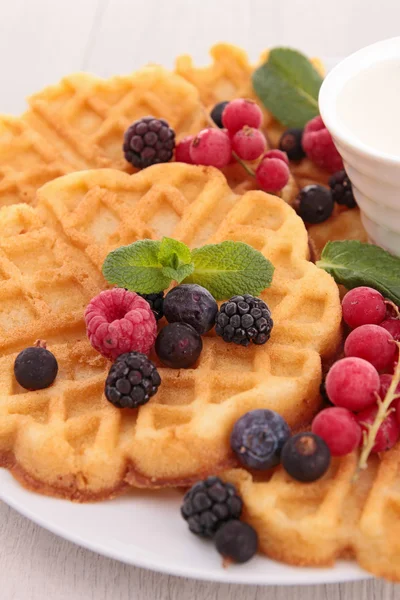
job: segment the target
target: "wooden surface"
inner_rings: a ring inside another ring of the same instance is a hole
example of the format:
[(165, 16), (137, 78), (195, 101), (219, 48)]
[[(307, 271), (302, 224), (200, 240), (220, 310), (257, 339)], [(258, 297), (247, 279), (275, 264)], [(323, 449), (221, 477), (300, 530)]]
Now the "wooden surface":
[[(375, 3), (358, 0), (147, 0), (0, 0), (0, 50), (1, 64), (0, 111), (16, 114), (24, 109), (24, 97), (72, 71), (87, 70), (103, 76), (130, 71), (149, 61), (160, 62), (171, 67), (176, 54), (190, 53), (199, 61), (206, 62), (208, 46), (217, 41), (229, 41), (246, 47), (254, 59), (264, 47), (278, 44), (299, 47), (309, 53), (328, 57), (343, 56), (368, 43), (399, 34), (400, 6), (398, 0), (381, 0)], [(280, 588), (248, 587), (196, 582), (126, 566), (99, 556), (60, 539), (28, 521), (0, 502), (0, 600), (123, 600), (127, 599), (154, 600), (223, 600), (234, 597), (243, 600), (390, 600), (400, 597), (400, 587), (377, 581), (338, 585)]]

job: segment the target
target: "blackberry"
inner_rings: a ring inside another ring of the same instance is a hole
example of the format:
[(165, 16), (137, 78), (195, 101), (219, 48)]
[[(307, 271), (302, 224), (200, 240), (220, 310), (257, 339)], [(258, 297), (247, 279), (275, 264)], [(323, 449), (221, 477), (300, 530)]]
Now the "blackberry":
[(302, 144), (303, 129), (297, 128), (288, 128), (282, 135), (279, 142), (279, 149), (285, 152), (290, 160), (296, 161), (300, 160), (306, 156)]
[(136, 408), (148, 402), (149, 398), (155, 395), (161, 382), (160, 376), (154, 363), (148, 359), (145, 355), (138, 352), (128, 352), (119, 356), (111, 367), (105, 385), (105, 394), (107, 399), (115, 406), (119, 408)]
[(147, 301), (150, 306), (151, 310), (152, 310), (157, 321), (163, 317), (164, 313), (163, 309), (164, 303), (164, 292), (162, 291), (158, 293), (144, 294), (138, 294)]
[(38, 346), (29, 347), (21, 351), (16, 358), (14, 365), (14, 372), (17, 382), (24, 388), (28, 390), (37, 390), (49, 387), (54, 381), (58, 372), (58, 364), (54, 355), (44, 347), (37, 345)]
[(181, 510), (181, 514), (188, 524), (190, 531), (195, 534), (205, 537), (213, 537), (220, 526), (226, 522), (240, 517), (242, 511), (243, 503), (234, 486), (229, 483), (224, 483), (219, 477), (211, 476), (204, 480), (198, 482), (185, 494)]
[(126, 160), (138, 169), (142, 169), (154, 164), (168, 162), (172, 157), (175, 144), (175, 134), (174, 129), (170, 128), (166, 120), (148, 116), (134, 122), (126, 131), (124, 135), (124, 140), (123, 149)]
[(213, 108), (210, 114), (210, 117), (219, 128), (224, 128), (224, 126), (222, 122), (222, 114), (229, 101), (223, 101), (218, 103), (213, 107)]
[(316, 434), (308, 432), (299, 433), (288, 440), (282, 449), (281, 460), (282, 466), (292, 478), (302, 482), (312, 482), (322, 477), (330, 466), (331, 458), (330, 450), (324, 440)]
[(252, 342), (259, 345), (266, 343), (270, 337), (273, 326), (273, 322), (269, 308), (262, 300), (246, 293), (244, 296), (234, 296), (228, 301), (222, 304), (216, 317), (216, 323), (215, 332), (220, 336), (228, 343), (232, 342), (243, 346), (247, 346)]
[(258, 546), (258, 537), (257, 533), (253, 527), (246, 523), (238, 520), (231, 520), (221, 526), (218, 530), (215, 536), (215, 545), (218, 552), (225, 558), (231, 559), (234, 563), (244, 563), (251, 559), (256, 554)]
[(302, 188), (296, 200), (297, 210), (298, 214), (306, 223), (313, 224), (321, 223), (329, 218), (333, 212), (334, 204), (331, 191), (323, 186), (314, 184)]
[(332, 191), (332, 195), (333, 201), (337, 202), (339, 205), (343, 205), (349, 208), (355, 208), (357, 204), (353, 194), (352, 185), (350, 180), (344, 169), (335, 173), (330, 177), (329, 181), (329, 185)]

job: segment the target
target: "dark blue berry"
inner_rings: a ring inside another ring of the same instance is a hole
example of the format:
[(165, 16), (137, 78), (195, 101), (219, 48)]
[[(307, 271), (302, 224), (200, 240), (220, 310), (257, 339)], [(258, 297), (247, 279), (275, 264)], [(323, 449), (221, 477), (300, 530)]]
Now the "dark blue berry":
[(301, 190), (297, 198), (298, 212), (299, 215), (306, 223), (313, 224), (321, 223), (329, 218), (333, 212), (334, 204), (331, 191), (325, 187), (317, 184), (313, 184), (305, 187)]
[(17, 382), (24, 388), (28, 390), (37, 390), (49, 387), (54, 381), (58, 372), (58, 364), (54, 355), (48, 350), (38, 345), (33, 347), (29, 347), (20, 352), (16, 358), (14, 365), (14, 372)]
[(265, 409), (256, 409), (245, 414), (236, 422), (232, 431), (230, 441), (232, 450), (234, 451), (239, 461), (246, 467), (254, 469), (263, 470), (271, 468), (279, 464), (281, 452), (284, 445), (290, 437), (291, 433), (289, 427), (284, 419), (277, 413), (271, 410)]
[(231, 520), (221, 526), (216, 533), (215, 538), (216, 549), (223, 557), (228, 558), (237, 563), (244, 563), (251, 559), (256, 554), (258, 547), (258, 537), (257, 533), (253, 527), (246, 523), (238, 520)]
[(155, 350), (162, 363), (171, 368), (189, 368), (196, 362), (200, 355), (203, 346), (201, 337), (194, 328), (185, 323), (176, 322), (169, 324), (160, 331), (157, 337), (155, 345)]
[(224, 101), (217, 103), (213, 108), (210, 114), (211, 118), (214, 122), (219, 128), (223, 128), (224, 127), (222, 121), (222, 115), (223, 111), (229, 102), (230, 101)]
[(182, 284), (169, 291), (164, 300), (164, 314), (169, 323), (178, 322), (183, 322), (190, 325), (201, 335), (210, 330), (215, 325), (215, 318), (218, 310), (218, 306), (214, 298), (208, 290), (201, 286), (196, 284)]
[(339, 205), (343, 205), (349, 208), (355, 208), (357, 204), (353, 194), (352, 185), (350, 180), (345, 171), (346, 170), (341, 170), (332, 175), (329, 180), (329, 185), (332, 191), (332, 195), (333, 201), (338, 203)]
[(282, 135), (280, 139), (279, 145), (279, 149), (285, 152), (290, 160), (298, 161), (305, 157), (306, 155), (303, 149), (302, 144), (303, 129), (297, 128), (288, 128)]
[(287, 441), (282, 451), (281, 458), (282, 465), (289, 475), (295, 479), (302, 482), (312, 482), (323, 476), (330, 466), (331, 458), (330, 452), (328, 447), (324, 440), (318, 436), (310, 432), (306, 432), (297, 434)]
[(148, 402), (151, 397), (156, 394), (161, 383), (161, 379), (156, 367), (153, 362), (148, 359), (146, 355), (138, 352), (128, 352), (119, 356), (111, 367), (105, 385), (105, 395), (108, 401), (118, 408), (136, 408)]

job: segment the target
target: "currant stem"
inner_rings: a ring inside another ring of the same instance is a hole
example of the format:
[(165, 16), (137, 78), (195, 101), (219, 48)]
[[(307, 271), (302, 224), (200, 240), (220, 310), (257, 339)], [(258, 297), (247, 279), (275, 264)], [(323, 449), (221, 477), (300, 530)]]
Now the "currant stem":
[[(400, 360), (394, 372), (391, 383), (385, 396), (384, 400), (378, 403), (378, 410), (373, 424), (368, 428), (368, 432), (364, 438), (363, 446), (358, 465), (358, 470), (367, 468), (367, 463), (376, 439), (378, 431), (381, 425), (390, 411), (390, 405), (397, 396), (396, 389), (400, 381)], [(400, 348), (400, 342), (395, 342), (398, 347)]]
[(390, 300), (385, 299), (384, 301), (386, 305), (390, 306), (394, 311), (396, 315), (395, 319), (400, 319), (400, 311), (398, 306)]

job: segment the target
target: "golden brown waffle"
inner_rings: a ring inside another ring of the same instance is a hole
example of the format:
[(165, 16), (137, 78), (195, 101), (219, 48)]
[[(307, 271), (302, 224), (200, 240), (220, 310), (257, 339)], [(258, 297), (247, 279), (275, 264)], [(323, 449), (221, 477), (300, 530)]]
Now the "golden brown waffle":
[(325, 245), (328, 241), (345, 240), (358, 240), (362, 242), (367, 242), (368, 238), (361, 221), (360, 210), (356, 208), (349, 210), (336, 208), (331, 218), (324, 222), (317, 225), (313, 225), (308, 228), (308, 232), (310, 237), (314, 243), (319, 256)]
[(390, 451), (370, 458), (368, 469), (360, 473), (359, 480), (353, 481), (357, 463), (356, 455), (349, 455), (341, 459), (335, 459), (328, 473), (318, 481), (306, 484), (294, 481), (280, 468), (267, 477), (259, 476), (253, 478), (251, 474), (243, 470), (233, 470), (224, 474), (226, 479), (236, 484), (243, 498), (245, 509), (245, 517), (258, 531), (261, 551), (272, 558), (295, 565), (319, 566), (332, 565), (338, 558), (354, 557), (362, 567), (379, 577), (400, 581), (400, 503), (399, 480), (400, 446)]
[[(0, 366), (0, 453), (3, 463), (27, 485), (40, 491), (81, 500), (106, 497), (119, 493), (127, 484), (150, 486), (179, 485), (232, 464), (228, 441), (230, 430), (237, 418), (250, 409), (267, 406), (280, 412), (293, 426), (308, 420), (318, 406), (322, 356), (333, 354), (340, 338), (340, 307), (337, 288), (332, 278), (308, 261), (307, 231), (293, 210), (278, 198), (255, 190), (237, 197), (218, 170), (175, 163), (148, 168), (133, 176), (109, 169), (74, 173), (48, 183), (39, 192), (37, 212), (25, 205), (2, 208), (0, 220), (8, 235), (0, 240), (0, 320), (3, 357)], [(227, 344), (212, 334), (204, 337), (204, 347), (197, 369), (183, 370), (160, 369), (162, 384), (157, 395), (137, 411), (117, 410), (102, 396), (107, 366), (84, 339), (83, 306), (102, 287), (100, 269), (109, 250), (144, 237), (155, 238), (168, 234), (193, 246), (230, 239), (245, 241), (264, 253), (276, 267), (272, 286), (261, 295), (271, 308), (275, 324), (271, 339), (265, 346), (244, 348)], [(53, 386), (44, 391), (26, 392), (16, 385), (12, 370), (16, 352), (39, 337), (46, 339), (60, 363), (60, 372)], [(40, 223), (38, 211), (47, 218), (48, 228)], [(48, 285), (46, 292), (37, 292), (41, 285)], [(19, 315), (25, 320), (21, 329)], [(82, 280), (84, 270), (88, 283)]]
[(0, 206), (22, 202), (33, 203), (37, 189), (46, 182), (66, 173), (89, 168), (109, 167), (132, 171), (122, 154), (122, 143), (124, 131), (134, 120), (150, 114), (165, 118), (175, 130), (178, 137), (199, 131), (204, 125), (204, 113), (195, 88), (178, 76), (167, 71), (159, 66), (148, 66), (130, 75), (105, 80), (83, 73), (68, 76), (57, 85), (46, 88), (28, 99), (30, 108), (21, 118), (0, 117)]

